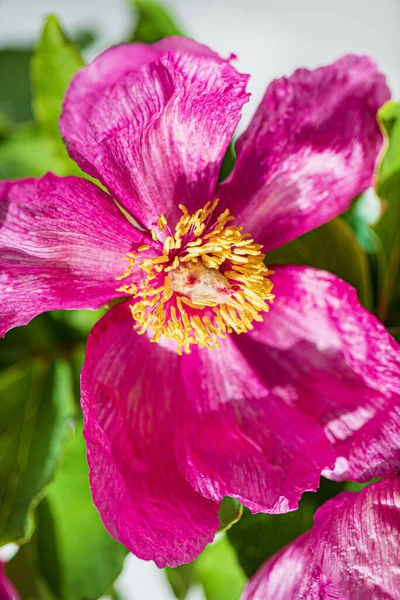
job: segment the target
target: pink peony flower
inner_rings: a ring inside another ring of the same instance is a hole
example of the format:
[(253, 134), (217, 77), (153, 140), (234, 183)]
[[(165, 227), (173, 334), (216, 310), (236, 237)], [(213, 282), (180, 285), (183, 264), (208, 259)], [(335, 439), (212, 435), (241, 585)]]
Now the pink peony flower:
[(323, 505), (315, 514), (313, 528), (301, 536), (265, 563), (247, 585), (241, 600), (394, 600), (400, 598), (400, 477), (372, 484), (358, 493), (343, 492)]
[(251, 510), (277, 513), (296, 509), (303, 490), (316, 490), (322, 470), (338, 466), (329, 476), (362, 479), (394, 473), (400, 460), (398, 395), (399, 387), (399, 348), (376, 318), (361, 307), (353, 288), (329, 273), (305, 267), (265, 267), (261, 247), (268, 251), (331, 219), (348, 207), (352, 199), (370, 185), (382, 141), (375, 114), (389, 95), (382, 75), (368, 57), (347, 56), (330, 66), (310, 71), (302, 69), (270, 85), (248, 129), (237, 143), (237, 163), (231, 176), (219, 187), (217, 181), (221, 163), (248, 96), (244, 90), (248, 79), (209, 49), (185, 38), (170, 38), (150, 46), (131, 44), (109, 49), (76, 75), (67, 92), (60, 124), (70, 154), (86, 172), (100, 181), (109, 193), (84, 179), (46, 177), (0, 184), (1, 258), (0, 334), (49, 309), (98, 308), (117, 296), (126, 299), (107, 313), (90, 333), (82, 376), (82, 399), (92, 494), (107, 530), (137, 555), (163, 566), (190, 561), (211, 541), (218, 526), (218, 505), (225, 495), (237, 498)]

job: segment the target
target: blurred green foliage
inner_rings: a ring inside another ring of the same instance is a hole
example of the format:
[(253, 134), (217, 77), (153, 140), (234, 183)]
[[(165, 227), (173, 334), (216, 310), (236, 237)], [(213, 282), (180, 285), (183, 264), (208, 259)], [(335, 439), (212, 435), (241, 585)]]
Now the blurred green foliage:
[[(3, 458), (0, 462), (0, 533), (3, 543), (11, 541), (27, 542), (25, 561), (29, 558), (35, 595), (21, 597), (36, 600), (95, 600), (113, 583), (121, 568), (127, 551), (106, 533), (90, 496), (85, 449), (81, 431), (81, 416), (79, 402), (79, 375), (83, 357), (85, 340), (92, 325), (104, 311), (67, 311), (50, 313), (37, 317), (28, 326), (11, 330), (0, 344), (0, 394), (3, 401), (0, 406), (1, 449)], [(10, 574), (18, 590), (26, 585), (26, 575), (12, 564)], [(19, 552), (14, 560), (19, 566)]]
[[(35, 49), (0, 50), (0, 179), (15, 179), (25, 177), (38, 177), (49, 171), (62, 175), (77, 175), (86, 176), (69, 157), (61, 138), (58, 127), (58, 121), (66, 88), (73, 74), (84, 64), (78, 49), (66, 36), (54, 16), (48, 16)], [(95, 39), (93, 33), (88, 31), (82, 31), (75, 37), (80, 41), (81, 47)], [(18, 84), (14, 86), (14, 78)]]
[[(29, 47), (9, 47), (0, 50), (0, 139), (5, 131), (9, 131), (13, 124), (29, 121), (33, 118), (32, 103), (32, 94), (30, 80), (31, 63), (33, 48)], [(96, 39), (95, 31), (82, 29), (75, 32), (73, 39), (77, 49), (82, 50), (91, 45)]]
[(6, 122), (13, 123), (21, 123), (32, 119), (31, 103), (32, 99), (29, 78), (29, 71), (32, 52), (30, 48), (7, 48), (0, 51), (0, 125), (3, 120), (3, 128)]
[(34, 541), (31, 542), (22, 546), (12, 560), (8, 563), (6, 568), (7, 576), (14, 582), (21, 600), (56, 600), (42, 577), (38, 571)]
[(62, 140), (58, 126), (58, 121), (61, 114), (62, 104), (67, 87), (72, 77), (84, 64), (79, 52), (63, 32), (55, 16), (50, 16), (46, 19), (43, 31), (32, 57), (31, 66), (31, 76), (33, 91), (33, 111), (35, 120), (40, 136), (52, 145), (54, 160), (58, 161), (62, 175), (71, 174), (82, 175), (81, 171), (74, 161), (70, 159)]
[(242, 519), (226, 533), (237, 553), (239, 562), (247, 576), (251, 577), (266, 560), (300, 535), (312, 527), (314, 511), (326, 501), (345, 489), (346, 484), (333, 482), (321, 477), (320, 488), (314, 493), (305, 493), (300, 501), (298, 510), (284, 514), (260, 514), (252, 515), (249, 510), (245, 509)]
[(239, 523), (226, 533), (237, 554), (239, 562), (247, 576), (251, 577), (264, 562), (283, 547), (312, 526), (313, 515), (317, 505), (313, 495), (304, 495), (297, 511), (287, 513), (282, 515), (252, 514), (246, 508), (242, 518)]
[(379, 219), (382, 211), (381, 202), (374, 190), (371, 188), (355, 199), (348, 211), (341, 216), (349, 225), (353, 229), (360, 246), (368, 253), (373, 253), (377, 251), (377, 246), (376, 235), (371, 228)]
[(220, 527), (218, 532), (222, 532), (226, 531), (233, 525), (240, 520), (243, 514), (243, 507), (237, 499), (226, 497), (222, 500), (219, 511)]
[(184, 600), (193, 586), (200, 586), (203, 590), (206, 600), (239, 600), (242, 591), (247, 579), (239, 564), (234, 550), (224, 534), (215, 542), (204, 550), (194, 562), (174, 569), (166, 568), (166, 575), (177, 600)]
[(2, 399), (0, 406), (0, 453), (1, 457), (0, 482), (0, 545), (17, 541), (24, 541), (30, 537), (33, 525), (27, 520), (43, 494), (45, 488), (52, 480), (67, 438), (68, 422), (73, 414), (71, 375), (67, 362), (38, 356), (29, 362), (25, 359), (2, 371), (0, 375), (0, 395)]
[(37, 554), (39, 571), (57, 600), (96, 600), (110, 587), (120, 572), (127, 550), (108, 535), (93, 504), (89, 488), (85, 445), (82, 435), (82, 427), (79, 425), (61, 463), (54, 483), (49, 490), (45, 500), (39, 506), (38, 511)]
[(381, 263), (383, 272), (382, 279), (382, 286), (379, 294), (377, 314), (380, 319), (390, 325), (400, 326), (400, 103), (389, 102), (380, 110), (380, 119), (387, 138), (387, 151), (381, 165), (379, 176), (377, 191), (383, 202), (383, 215), (374, 228), (383, 248), (383, 259)]
[(107, 592), (119, 573), (127, 550), (111, 538), (104, 529), (91, 498), (88, 481), (88, 471), (81, 424), (71, 436), (54, 481), (50, 487), (46, 496), (40, 503), (36, 511), (36, 531), (28, 543), (23, 546), (7, 566), (7, 573), (17, 587), (22, 599), (36, 600), (95, 600)]
[(16, 179), (26, 177), (40, 177), (49, 170), (57, 174), (62, 174), (64, 171), (63, 161), (58, 158), (52, 141), (41, 135), (35, 126), (29, 123), (16, 129), (2, 140), (0, 140), (0, 179)]
[(159, 2), (155, 2), (144, 0), (130, 0), (132, 6), (136, 17), (136, 23), (132, 33), (129, 37), (127, 41), (132, 42), (153, 43), (170, 36), (185, 36), (185, 34), (169, 10)]
[(328, 270), (351, 284), (357, 289), (360, 300), (368, 309), (373, 310), (373, 301), (371, 277), (367, 255), (361, 247), (354, 232), (344, 219), (339, 217), (322, 226), (307, 233), (285, 245), (267, 254), (266, 259), (266, 264), (288, 264), (307, 265), (316, 268)]

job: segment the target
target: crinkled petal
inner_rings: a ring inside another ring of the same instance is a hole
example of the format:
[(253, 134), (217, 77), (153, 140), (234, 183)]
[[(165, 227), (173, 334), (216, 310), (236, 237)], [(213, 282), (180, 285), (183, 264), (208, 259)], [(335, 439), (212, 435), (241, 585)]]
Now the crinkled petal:
[[(338, 481), (355, 480), (366, 482), (373, 477), (391, 477), (399, 471), (400, 463), (400, 414), (399, 395), (397, 392), (382, 408), (379, 399), (374, 401), (376, 408), (367, 406), (365, 410), (361, 409), (353, 416), (348, 419), (349, 425), (346, 425), (347, 418), (343, 418), (343, 423), (347, 431), (351, 430), (351, 435), (345, 435), (344, 439), (339, 438), (336, 442), (336, 452), (339, 457), (333, 471), (327, 470), (322, 474), (327, 478)], [(339, 433), (342, 427), (337, 428), (335, 423), (334, 429)]]
[(324, 428), (338, 458), (337, 465), (333, 478), (367, 480), (374, 476), (390, 476), (397, 472), (400, 462), (400, 413), (399, 409), (400, 379), (399, 347), (376, 318), (360, 305), (355, 290), (348, 284), (329, 273), (306, 267), (274, 267), (275, 273), (272, 277), (276, 298), (270, 311), (251, 333), (236, 338), (236, 342), (260, 376), (274, 393), (294, 405), (302, 412), (315, 418)]
[(174, 226), (181, 215), (178, 205), (182, 202), (191, 212), (204, 205), (214, 192), (222, 159), (241, 115), (241, 109), (248, 97), (245, 90), (248, 77), (238, 73), (229, 63), (205, 47), (183, 38), (172, 38), (150, 46), (139, 44), (122, 45), (107, 51), (78, 73), (73, 80), (67, 93), (60, 122), (60, 128), (70, 154), (85, 171), (98, 178), (142, 225), (148, 228), (155, 226), (162, 212)]
[(345, 492), (326, 503), (315, 514), (315, 521), (311, 534), (311, 548), (315, 558), (322, 571), (344, 595), (352, 600), (395, 600), (399, 598), (400, 582), (400, 478), (375, 483), (363, 489), (357, 494)]
[(271, 598), (278, 600), (334, 600), (397, 600), (400, 587), (400, 556), (398, 551), (400, 540), (400, 478), (373, 483), (358, 493), (344, 492), (327, 502), (314, 515), (314, 525), (311, 531), (304, 534), (264, 564), (246, 587), (242, 600), (264, 600)]
[(389, 91), (376, 65), (370, 58), (348, 55), (333, 64), (313, 70), (299, 69), (290, 77), (277, 80), (270, 85), (248, 129), (237, 142), (237, 161), (231, 177), (221, 186), (220, 195), (240, 224), (269, 250), (275, 248), (308, 231), (321, 225), (347, 209), (352, 199), (370, 186), (377, 156), (382, 144), (382, 138), (376, 118), (377, 109), (389, 98)]
[(35, 316), (43, 312), (56, 309), (98, 308), (117, 295), (115, 277), (123, 273), (125, 268), (123, 257), (146, 239), (143, 234), (130, 225), (110, 196), (89, 181), (73, 177), (61, 178), (48, 174), (39, 180), (29, 179), (13, 182), (0, 182), (0, 335), (4, 335), (10, 328), (28, 323)]
[(347, 600), (322, 573), (315, 561), (310, 548), (310, 531), (298, 538), (265, 563), (248, 583), (242, 596), (242, 600)]
[(315, 490), (318, 486), (321, 471), (327, 463), (333, 464), (333, 456), (322, 427), (282, 399), (273, 394), (254, 371), (251, 365), (240, 352), (230, 336), (222, 342), (221, 349), (210, 351), (194, 348), (190, 354), (183, 357), (182, 370), (187, 396), (183, 409), (181, 419), (182, 424), (177, 446), (177, 459), (181, 471), (197, 491), (217, 502), (227, 495), (238, 499), (252, 511), (278, 513), (296, 509), (302, 493), (306, 490)]
[(183, 402), (185, 396), (180, 373), (180, 358), (175, 351), (156, 343), (151, 343), (147, 335), (140, 336), (133, 330), (133, 322), (128, 304), (124, 303), (110, 310), (94, 328), (89, 338), (81, 382), (84, 417), (84, 435), (86, 440), (92, 494), (94, 502), (109, 533), (139, 557), (148, 560), (153, 559), (159, 567), (176, 565), (193, 560), (206, 544), (211, 541), (218, 526), (218, 505), (200, 496), (186, 481), (178, 471), (174, 453), (176, 406)]
[(161, 40), (153, 45), (138, 43), (126, 43), (114, 46), (106, 50), (76, 74), (69, 85), (67, 102), (94, 101), (95, 97), (103, 93), (129, 73), (136, 70), (142, 66), (155, 60), (161, 55), (171, 50), (179, 50), (196, 55), (211, 57), (218, 61), (223, 60), (209, 48), (188, 38), (173, 36)]

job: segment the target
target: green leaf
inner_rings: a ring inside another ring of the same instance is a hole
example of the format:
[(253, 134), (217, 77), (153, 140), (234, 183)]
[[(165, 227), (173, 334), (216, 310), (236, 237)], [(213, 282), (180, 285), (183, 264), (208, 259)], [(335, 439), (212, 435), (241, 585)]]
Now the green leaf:
[[(9, 133), (11, 124), (20, 123), (32, 120), (33, 116), (32, 109), (32, 97), (30, 81), (30, 72), (32, 53), (31, 47), (11, 47), (0, 50), (0, 137), (3, 133), (3, 127), (7, 129), (6, 133)], [(96, 33), (92, 30), (78, 30), (74, 36), (74, 42), (80, 48), (85, 48), (92, 43), (96, 38)]]
[(9, 119), (4, 113), (0, 111), (0, 141), (2, 141), (4, 137), (5, 138), (11, 134), (13, 128), (13, 124)]
[(76, 332), (76, 339), (85, 340), (93, 327), (107, 311), (103, 308), (95, 310), (75, 310), (53, 311), (51, 313), (52, 319), (58, 324), (64, 324)]
[(384, 211), (380, 220), (376, 225), (374, 229), (382, 244), (384, 251), (387, 266), (384, 280), (378, 302), (377, 314), (381, 321), (394, 325), (399, 325), (400, 321), (396, 318), (392, 318), (391, 309), (394, 304), (400, 301), (400, 166), (400, 103), (388, 102), (379, 112), (379, 118), (387, 139), (387, 150), (380, 167), (377, 189), (377, 193), (384, 203)]
[(231, 526), (239, 521), (243, 514), (243, 507), (239, 501), (233, 498), (227, 496), (222, 500), (219, 511), (220, 527), (218, 532), (223, 532), (230, 528)]
[[(304, 494), (297, 511), (279, 515), (258, 514), (253, 515), (245, 508), (241, 519), (235, 524), (215, 543), (208, 546), (194, 562), (174, 569), (165, 569), (168, 580), (178, 600), (185, 600), (191, 587), (195, 585), (202, 585), (208, 600), (234, 600), (239, 597), (246, 579), (245, 574), (250, 577), (269, 558), (312, 526), (314, 513), (316, 508), (345, 489), (348, 484), (333, 482), (322, 477), (317, 492)], [(229, 549), (228, 540), (232, 548)], [(234, 548), (235, 554), (231, 553)]]
[(29, 68), (31, 57), (31, 48), (9, 48), (0, 51), (0, 112), (3, 116), (3, 118), (14, 123), (27, 121), (32, 118), (31, 103), (31, 94), (29, 78)]
[(90, 28), (88, 29), (85, 28), (76, 30), (72, 37), (72, 41), (79, 50), (85, 50), (91, 46), (96, 42), (98, 37), (98, 32), (94, 29)]
[(385, 136), (386, 148), (384, 156), (379, 169), (379, 184), (384, 183), (399, 171), (400, 159), (400, 102), (389, 101), (379, 110), (378, 117)]
[(178, 600), (185, 600), (191, 587), (196, 581), (195, 562), (184, 564), (175, 568), (167, 567), (164, 570), (169, 583), (173, 592)]
[(33, 90), (33, 109), (36, 121), (42, 134), (47, 136), (54, 145), (54, 152), (65, 164), (65, 174), (81, 174), (80, 170), (68, 156), (59, 132), (58, 123), (62, 108), (62, 104), (67, 87), (72, 77), (84, 64), (76, 48), (63, 32), (55, 16), (48, 16), (46, 20), (39, 42), (32, 59), (31, 71)]
[(137, 14), (137, 20), (135, 29), (128, 41), (148, 43), (148, 44), (156, 42), (166, 37), (173, 36), (184, 36), (184, 34), (172, 15), (161, 3), (143, 0), (131, 0), (134, 8)]
[(243, 516), (239, 522), (227, 531), (226, 535), (236, 551), (239, 563), (248, 577), (252, 576), (267, 559), (312, 526), (313, 514), (317, 504), (316, 494), (305, 494), (302, 499), (298, 510), (280, 515), (258, 514), (252, 515), (248, 509), (244, 509)]
[(311, 494), (306, 494), (316, 499), (317, 508), (339, 493), (346, 489), (347, 482), (337, 482), (321, 477), (320, 480), (320, 485), (316, 492)]
[(219, 175), (219, 182), (223, 181), (229, 176), (233, 169), (235, 164), (236, 159), (236, 155), (233, 142), (228, 147), (222, 163)]
[(202, 586), (205, 594), (206, 600), (238, 600), (240, 597), (247, 579), (238, 562), (235, 552), (225, 536), (207, 547), (195, 562), (196, 578)]
[(358, 492), (372, 484), (372, 483), (380, 481), (380, 478), (372, 478), (371, 480), (365, 483), (352, 482), (350, 481), (344, 483), (344, 489), (347, 491)]
[(0, 179), (16, 179), (28, 177), (40, 177), (49, 171), (62, 176), (65, 174), (65, 163), (57, 154), (54, 150), (53, 142), (40, 134), (31, 126), (20, 128), (9, 136), (0, 141)]
[(35, 535), (30, 542), (22, 546), (12, 560), (6, 566), (6, 573), (14, 585), (21, 599), (26, 600), (57, 600), (51, 593), (43, 579), (37, 571), (36, 566), (36, 554)]
[[(70, 311), (66, 311), (65, 319), (60, 318), (60, 313), (56, 311), (39, 315), (26, 326), (15, 328), (8, 332), (5, 339), (0, 339), (0, 368), (8, 367), (18, 361), (30, 361), (34, 359), (45, 360), (49, 362), (56, 356), (69, 359), (74, 358), (76, 350), (80, 351), (82, 343), (86, 341), (87, 335), (85, 331), (89, 324), (89, 319), (93, 319), (95, 314), (99, 317), (103, 310), (98, 311), (86, 311), (94, 313), (89, 317), (84, 310), (83, 318), (88, 320), (85, 325), (81, 322), (81, 327), (74, 327), (68, 319)], [(81, 318), (76, 316), (77, 322)]]
[(45, 501), (39, 505), (39, 520), (37, 534), (39, 560), (41, 573), (57, 600), (96, 600), (109, 588), (120, 573), (127, 550), (111, 538), (105, 530), (93, 503), (89, 488), (85, 446), (82, 434), (82, 428), (78, 427), (75, 435), (69, 445), (56, 479), (50, 488)]
[(32, 514), (54, 476), (55, 470), (66, 441), (68, 430), (68, 424), (72, 411), (70, 372), (66, 363), (59, 361), (52, 364), (42, 360), (35, 360), (30, 363), (22, 363), (5, 370), (0, 375), (0, 445), (0, 545), (29, 539), (33, 531)]
[(247, 575), (252, 576), (265, 561), (303, 533), (312, 527), (315, 510), (327, 501), (346, 489), (351, 489), (346, 482), (335, 482), (321, 477), (320, 485), (315, 493), (304, 493), (300, 502), (298, 510), (281, 515), (259, 514), (252, 515), (248, 509), (244, 509), (243, 518), (229, 530), (226, 535), (236, 552), (240, 564)]
[(238, 562), (236, 554), (225, 535), (218, 538), (218, 540), (211, 544), (191, 563), (174, 568), (166, 568), (165, 572), (174, 594), (178, 600), (185, 600), (190, 589), (194, 585), (200, 585), (203, 589), (206, 600), (238, 600), (240, 596), (247, 579)]
[(370, 271), (367, 256), (358, 243), (354, 233), (347, 223), (340, 218), (337, 218), (310, 232), (267, 254), (265, 261), (267, 265), (284, 264), (306, 265), (332, 272), (355, 287), (358, 293), (361, 303), (369, 309), (372, 308), (373, 301)]
[(62, 104), (67, 87), (72, 77), (84, 64), (77, 50), (63, 32), (55, 16), (49, 15), (46, 20), (40, 39), (32, 60), (32, 79), (34, 91), (33, 107), (36, 121), (44, 131), (55, 137), (59, 137), (58, 120), (61, 113)]
[[(396, 341), (400, 343), (400, 326), (395, 326), (397, 327), (388, 327), (388, 330), (389, 334), (393, 336), (396, 340)], [(399, 309), (399, 317), (400, 315), (400, 307)]]
[(359, 196), (352, 204), (349, 210), (344, 213), (342, 217), (350, 226), (354, 232), (361, 247), (368, 253), (377, 253), (377, 243), (376, 234), (370, 229), (379, 219), (382, 209), (381, 201), (374, 190), (371, 188)]

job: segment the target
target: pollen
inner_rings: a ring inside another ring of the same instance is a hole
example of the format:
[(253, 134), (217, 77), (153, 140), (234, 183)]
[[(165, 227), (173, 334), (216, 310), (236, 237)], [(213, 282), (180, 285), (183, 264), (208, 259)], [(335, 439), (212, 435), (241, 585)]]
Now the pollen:
[(228, 209), (214, 217), (218, 204), (217, 200), (190, 214), (184, 205), (178, 205), (183, 213), (174, 230), (171, 230), (164, 214), (158, 220), (158, 228), (151, 231), (153, 243), (140, 246), (135, 253), (130, 253), (123, 259), (128, 262), (125, 273), (117, 277), (118, 281), (128, 279), (133, 281), (118, 287), (117, 291), (131, 296), (134, 301), (130, 306), (137, 333), (142, 334), (149, 330), (152, 342), (160, 342), (163, 336), (176, 342), (178, 354), (189, 353), (193, 344), (210, 349), (221, 347), (219, 341), (231, 333), (242, 334), (254, 328), (253, 323), (263, 321), (263, 313), (267, 313), (274, 298), (273, 285), (269, 277), (273, 273), (264, 263), (265, 255), (260, 244), (255, 243), (250, 234), (242, 233), (242, 228), (231, 224), (234, 219)]

